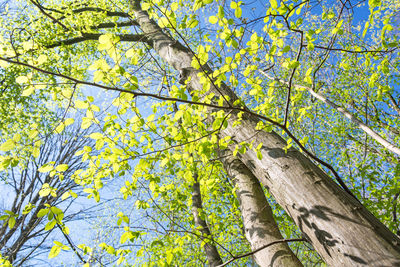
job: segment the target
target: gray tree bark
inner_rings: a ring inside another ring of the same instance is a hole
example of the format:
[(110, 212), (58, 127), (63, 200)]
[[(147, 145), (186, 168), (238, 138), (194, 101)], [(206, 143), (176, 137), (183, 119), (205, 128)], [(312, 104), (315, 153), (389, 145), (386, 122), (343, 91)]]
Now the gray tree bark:
[[(328, 175), (297, 150), (291, 149), (285, 153), (286, 142), (275, 132), (267, 132), (254, 130), (259, 120), (255, 115), (247, 114), (243, 117), (242, 124), (237, 128), (232, 127), (234, 121), (238, 119), (237, 112), (232, 110), (231, 115), (228, 121), (228, 127), (221, 130), (221, 136), (231, 136), (236, 143), (252, 140), (255, 146), (262, 144), (262, 160), (258, 159), (255, 152), (251, 150), (241, 156), (241, 160), (270, 192), (276, 200), (294, 220), (301, 230), (328, 265), (335, 266), (373, 265), (378, 266), (400, 266), (400, 239), (388, 229), (357, 201), (336, 184)], [(185, 74), (185, 78), (191, 78), (187, 85), (193, 90), (201, 90), (202, 86), (197, 75), (199, 71), (192, 68), (191, 63), (193, 55), (188, 48), (164, 33), (153, 20), (151, 20), (146, 12), (141, 10), (139, 0), (131, 0), (135, 17), (141, 29), (147, 37), (160, 57), (177, 70)], [(233, 91), (223, 84), (219, 87), (212, 86), (210, 91), (218, 95), (228, 95), (231, 103), (237, 99)]]
[[(270, 206), (259, 182), (255, 176), (251, 172), (239, 159), (232, 157), (225, 157), (223, 161), (226, 170), (229, 176), (233, 178), (234, 183), (237, 188), (236, 193), (240, 203), (240, 207), (244, 225), (246, 237), (250, 244), (253, 251), (268, 244), (278, 240), (282, 240), (283, 238), (276, 223)], [(297, 257), (292, 252), (287, 243), (278, 243), (254, 254), (255, 261), (261, 266), (279, 266), (298, 267), (303, 266)]]
[(217, 266), (222, 264), (222, 260), (215, 245), (214, 245), (212, 236), (206, 221), (202, 217), (201, 213), (203, 209), (202, 200), (201, 196), (200, 185), (198, 181), (198, 176), (197, 171), (194, 175), (194, 182), (192, 188), (193, 192), (192, 193), (192, 212), (196, 228), (201, 232), (203, 239), (205, 243), (204, 248), (206, 255), (207, 260), (210, 266)]
[[(222, 156), (222, 162), (227, 173), (233, 180), (237, 189), (236, 194), (239, 200), (245, 233), (246, 238), (250, 244), (253, 251), (283, 238), (275, 221), (272, 210), (258, 181), (247, 167), (239, 160), (231, 156), (229, 151), (226, 150), (222, 151), (218, 150), (218, 155)], [(198, 179), (198, 172), (194, 172), (194, 182), (192, 188), (192, 212), (196, 228), (200, 231), (203, 237), (207, 242), (204, 247), (207, 259), (210, 266), (218, 266), (223, 263), (217, 248), (213, 242), (213, 237), (205, 219), (202, 219), (201, 213), (203, 209), (200, 185)], [(270, 248), (261, 250), (254, 254), (255, 261), (261, 266), (293, 266), (298, 267), (303, 266), (299, 260), (292, 252), (287, 243), (278, 243)], [(177, 106), (174, 104), (174, 111), (177, 112)], [(178, 124), (182, 124), (181, 119)]]

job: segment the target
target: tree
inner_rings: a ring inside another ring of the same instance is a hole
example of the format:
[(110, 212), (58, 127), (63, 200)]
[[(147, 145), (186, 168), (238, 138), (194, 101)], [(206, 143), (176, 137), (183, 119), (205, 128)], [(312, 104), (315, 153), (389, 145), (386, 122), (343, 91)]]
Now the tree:
[[(332, 266), (362, 264), (399, 265), (399, 239), (374, 216), (379, 216), (393, 231), (398, 226), (396, 204), (382, 209), (382, 203), (397, 202), (396, 180), (399, 175), (398, 148), (399, 105), (398, 100), (398, 37), (387, 35), (393, 29), (389, 20), (395, 16), (396, 3), (369, 1), (369, 16), (362, 28), (354, 25), (353, 8), (362, 9), (362, 3), (342, 2), (338, 3), (284, 2), (271, 1), (265, 7), (264, 14), (251, 15), (251, 5), (232, 1), (229, 7), (218, 1), (192, 1), (191, 11), (203, 12), (207, 20), (201, 20), (198, 14), (188, 15), (182, 2), (156, 1), (120, 1), (114, 5), (101, 1), (90, 1), (84, 4), (70, 3), (60, 6), (30, 1), (38, 8), (32, 11), (34, 19), (24, 15), (16, 23), (33, 25), (33, 33), (15, 37), (6, 26), (3, 35), (9, 35), (1, 60), (29, 71), (16, 79), (27, 86), (24, 95), (32, 97), (34, 80), (46, 77), (121, 93), (112, 101), (119, 111), (106, 117), (101, 133), (92, 136), (96, 141), (95, 149), (101, 151), (97, 157), (84, 150), (83, 159), (92, 162), (84, 175), (85, 185), (92, 185), (90, 195), (98, 198), (99, 183), (106, 177), (125, 174), (134, 163), (133, 182), (121, 189), (126, 197), (134, 191), (138, 181), (149, 188), (153, 203), (164, 189), (165, 180), (151, 173), (148, 168), (164, 168), (185, 187), (196, 182), (196, 162), (220, 161), (222, 150), (235, 157), (236, 164), (225, 163), (225, 168), (237, 177), (256, 178), (287, 213), (326, 263)], [(82, 123), (83, 128), (99, 121), (95, 114), (99, 109), (89, 97), (85, 101), (77, 100), (75, 106), (88, 112)], [(334, 167), (320, 158), (341, 162), (359, 162), (356, 175), (350, 170), (343, 180)], [(146, 97), (159, 101), (152, 105), (154, 114), (144, 118), (150, 112), (137, 100)], [(65, 93), (56, 86), (39, 91), (52, 93), (61, 101)], [(123, 235), (134, 241), (141, 235), (127, 227)], [(391, 188), (389, 197), (384, 196), (376, 189), (386, 184)], [(148, 200), (137, 201), (138, 209), (148, 209)], [(328, 143), (343, 145), (344, 149), (328, 150)], [(166, 250), (167, 263), (172, 261), (171, 255), (180, 251)], [(381, 215), (390, 210), (393, 214), (393, 222)], [(257, 188), (247, 188), (254, 197), (261, 190)], [(238, 198), (245, 186), (237, 181)], [(381, 168), (385, 175), (372, 172), (371, 167)], [(242, 207), (243, 220), (253, 222)], [(171, 67), (179, 71), (179, 78), (170, 73)], [(178, 110), (173, 116), (169, 113), (177, 102)], [(183, 202), (178, 198), (170, 204), (181, 206)], [(36, 55), (32, 63), (25, 58), (31, 54)], [(175, 169), (174, 165), (186, 166), (185, 171)], [(231, 172), (228, 165), (241, 166)], [(207, 34), (205, 26), (215, 29)], [(123, 27), (135, 29), (134, 35)], [(349, 189), (345, 182), (352, 183), (353, 190)], [(336, 181), (329, 177), (326, 172), (331, 172)], [(217, 193), (210, 190), (207, 198)], [(329, 129), (327, 136), (320, 135)], [(93, 73), (93, 83), (88, 80)], [(349, 117), (354, 125), (344, 119)], [(373, 211), (373, 215), (361, 202)]]
[(23, 164), (13, 163), (5, 170), (4, 165), (1, 175), (3, 183), (2, 190), (10, 192), (4, 196), (5, 207), (1, 211), (2, 216), (0, 217), (3, 222), (0, 229), (1, 237), (0, 244), (1, 254), (16, 266), (25, 264), (43, 253), (49, 253), (46, 249), (49, 245), (47, 240), (54, 238), (54, 230), (61, 230), (67, 238), (69, 231), (66, 224), (83, 216), (86, 211), (70, 210), (75, 198), (82, 194), (82, 190), (74, 180), (74, 172), (87, 165), (74, 155), (76, 151), (92, 144), (91, 140), (84, 137), (86, 131), (82, 131), (78, 128), (66, 131), (62, 133), (49, 136), (41, 136), (42, 144), (37, 154), (32, 154), (23, 160)]
[[(255, 145), (260, 146), (262, 158), (252, 151), (242, 155), (242, 159), (248, 167), (253, 167), (253, 171), (271, 193), (293, 218), (297, 218), (297, 223), (302, 231), (311, 239), (314, 247), (328, 264), (350, 264), (355, 261), (359, 263), (368, 263), (376, 260), (393, 264), (398, 261), (399, 251), (393, 243), (397, 244), (397, 238), (369, 214), (354, 198), (343, 191), (329, 179), (327, 175), (296, 150), (284, 152), (286, 145), (281, 138), (274, 133), (268, 134), (264, 132), (257, 133), (256, 129), (259, 119), (257, 114), (250, 114), (242, 123), (242, 129), (238, 130), (228, 126), (221, 134), (225, 136), (235, 136), (238, 144), (255, 136), (257, 140)], [(153, 44), (154, 49), (170, 64), (182, 72), (186, 72), (184, 79), (191, 78), (189, 87), (196, 91), (201, 91), (204, 85), (200, 81), (198, 71), (192, 67), (192, 53), (173, 43), (177, 42), (164, 34), (157, 24), (149, 19), (147, 13), (141, 10), (139, 2), (134, 2), (135, 16), (141, 28)], [(222, 86), (218, 88), (210, 85), (214, 90), (214, 94), (229, 97), (231, 107), (238, 98), (226, 87)], [(368, 250), (375, 241), (377, 247), (367, 256), (357, 249), (368, 242)], [(231, 116), (231, 125), (238, 120), (238, 112), (232, 111)], [(371, 238), (371, 242), (355, 238), (364, 234), (367, 239)], [(360, 221), (365, 226), (354, 229), (354, 223), (359, 224)], [(307, 191), (307, 198), (301, 201), (301, 196)], [(300, 173), (302, 177), (301, 181), (296, 177), (295, 173)], [(387, 247), (383, 248), (381, 243), (386, 243)], [(370, 229), (368, 235), (363, 231)], [(283, 12), (292, 12), (289, 8)], [(336, 221), (337, 217), (341, 218), (340, 222)], [(358, 248), (353, 251), (349, 247)], [(294, 72), (297, 67), (292, 67)], [(357, 235), (355, 231), (361, 231)], [(336, 245), (339, 249), (333, 249)], [(383, 259), (380, 255), (386, 255)]]

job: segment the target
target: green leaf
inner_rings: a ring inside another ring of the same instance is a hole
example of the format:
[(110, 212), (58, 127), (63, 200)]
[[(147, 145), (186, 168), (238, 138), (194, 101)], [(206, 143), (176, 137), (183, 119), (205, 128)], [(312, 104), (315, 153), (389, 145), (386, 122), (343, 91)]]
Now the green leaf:
[(52, 220), (50, 221), (46, 224), (44, 229), (47, 231), (53, 229), (56, 224), (56, 220)]
[(242, 15), (242, 10), (239, 6), (235, 11), (235, 13), (234, 13), (237, 18), (240, 18)]
[(51, 208), (51, 212), (56, 215), (63, 214), (63, 211), (61, 209), (54, 206), (52, 207)]
[(42, 173), (48, 172), (52, 170), (53, 170), (54, 166), (49, 164), (46, 164), (44, 165), (37, 170)]
[(8, 226), (11, 230), (13, 228), (16, 222), (16, 220), (14, 216), (10, 216), (12, 217), (9, 217), (8, 224)]
[(21, 94), (21, 96), (29, 96), (35, 91), (35, 87), (31, 86), (28, 86)]
[(166, 254), (166, 261), (169, 266), (172, 262), (173, 258), (173, 253), (171, 251), (167, 251)]
[(0, 151), (4, 151), (6, 152), (11, 150), (16, 146), (15, 142), (11, 139), (8, 140), (0, 146)]
[(14, 216), (16, 214), (14, 212), (7, 210), (5, 210), (3, 211), (11, 216)]
[(45, 197), (49, 195), (51, 193), (51, 189), (49, 184), (48, 183), (44, 183), (46, 184), (43, 184), (42, 188), (39, 192), (39, 194), (41, 197)]
[(49, 259), (56, 257), (60, 252), (61, 250), (62, 249), (58, 246), (56, 245), (52, 247), (48, 256)]
[(67, 170), (68, 168), (68, 164), (62, 164), (58, 165), (55, 169), (57, 170), (55, 171), (62, 172), (63, 172)]
[(168, 27), (170, 24), (168, 20), (169, 19), (165, 17), (161, 17), (158, 21), (158, 25), (162, 28)]
[(92, 123), (93, 122), (91, 118), (83, 117), (82, 120), (81, 127), (82, 129), (86, 129), (90, 127)]
[(30, 213), (31, 210), (36, 207), (36, 206), (31, 203), (28, 203), (24, 208), (23, 212), (21, 213), (25, 215), (26, 214)]
[(69, 191), (66, 192), (62, 194), (64, 195), (61, 196), (61, 200), (65, 200), (66, 199), (71, 195)]
[(75, 103), (75, 107), (79, 109), (87, 109), (89, 106), (90, 105), (86, 102), (79, 100), (78, 99)]
[(55, 133), (59, 133), (58, 134), (62, 133), (63, 129), (64, 131), (65, 125), (62, 123), (61, 123), (55, 128), (54, 132), (55, 130)]
[(218, 18), (215, 16), (210, 16), (209, 18), (209, 22), (212, 24), (216, 24), (218, 22)]
[(37, 58), (37, 64), (40, 65), (46, 62), (47, 60), (47, 56), (43, 54), (41, 55)]
[(193, 19), (189, 21), (187, 25), (187, 28), (195, 28), (199, 23), (199, 21), (195, 19)]
[(29, 81), (28, 77), (24, 76), (20, 76), (16, 78), (16, 82), (20, 84), (27, 83)]
[(262, 160), (263, 156), (260, 150), (257, 150), (257, 158), (260, 160)]
[(41, 218), (42, 217), (43, 217), (48, 214), (49, 210), (48, 208), (44, 209), (39, 210), (38, 214), (37, 212), (37, 217)]
[(270, 4), (272, 8), (277, 9), (278, 5), (277, 0), (269, 0)]

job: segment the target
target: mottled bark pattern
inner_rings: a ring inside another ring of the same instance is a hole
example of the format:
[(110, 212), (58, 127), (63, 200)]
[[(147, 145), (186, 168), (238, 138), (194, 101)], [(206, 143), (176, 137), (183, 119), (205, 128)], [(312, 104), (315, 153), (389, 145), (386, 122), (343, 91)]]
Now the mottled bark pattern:
[[(250, 242), (252, 250), (256, 249), (283, 238), (276, 223), (271, 209), (260, 184), (256, 177), (250, 171), (241, 161), (232, 157), (225, 157), (223, 161), (225, 168), (234, 181), (236, 186), (236, 193), (239, 200), (245, 231), (246, 238)], [(303, 266), (290, 249), (287, 243), (278, 243), (254, 254), (256, 262), (261, 266), (277, 266), (298, 267)]]
[(200, 187), (198, 180), (198, 175), (199, 174), (195, 173), (194, 178), (194, 183), (192, 187), (192, 212), (196, 228), (201, 232), (203, 239), (205, 243), (204, 247), (206, 254), (207, 260), (210, 266), (217, 266), (222, 264), (222, 260), (215, 245), (214, 245), (212, 236), (206, 221), (202, 218), (201, 213), (203, 209)]

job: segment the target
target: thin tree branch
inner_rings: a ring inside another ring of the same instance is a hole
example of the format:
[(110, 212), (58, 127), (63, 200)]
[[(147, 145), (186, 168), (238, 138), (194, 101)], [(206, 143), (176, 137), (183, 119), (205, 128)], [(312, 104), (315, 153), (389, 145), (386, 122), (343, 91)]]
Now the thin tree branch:
[(118, 22), (119, 23), (113, 22), (101, 23), (95, 26), (92, 26), (89, 28), (94, 29), (103, 29), (107, 28), (122, 27), (132, 26), (136, 26), (138, 25), (136, 21), (132, 20), (128, 20), (130, 21)]
[(230, 106), (220, 106), (215, 104), (198, 102), (165, 96), (161, 96), (157, 94), (145, 93), (128, 90), (84, 81), (62, 74), (49, 71), (31, 65), (26, 63), (12, 60), (6, 58), (0, 57), (0, 59), (13, 64), (22, 65), (47, 74), (56, 76), (64, 78), (75, 82), (81, 84), (93, 86), (104, 89), (127, 93), (132, 94), (136, 97), (139, 96), (145, 96), (154, 98), (160, 100), (169, 101), (173, 101), (190, 104), (197, 105), (201, 105), (214, 108), (233, 111), (247, 113), (260, 119), (264, 120), (281, 129), (295, 142), (303, 152), (312, 159), (329, 169), (333, 174), (338, 182), (346, 192), (353, 196), (358, 202), (358, 200), (348, 187), (346, 185), (334, 168), (329, 164), (320, 159), (308, 150), (289, 130), (286, 126), (267, 117), (259, 114), (250, 110), (246, 108)]
[(43, 14), (49, 18), (54, 22), (56, 23), (66, 30), (68, 30), (67, 26), (66, 26), (57, 19), (52, 16), (43, 9), (43, 6), (42, 6), (37, 2), (33, 0), (30, 0), (30, 2), (38, 8), (42, 14)]
[(393, 108), (396, 110), (400, 117), (400, 109), (399, 104), (398, 104), (390, 93), (388, 93), (388, 95), (392, 104)]
[[(109, 11), (101, 8), (95, 7), (82, 7), (84, 8), (80, 8), (73, 10), (72, 11), (73, 14), (77, 14), (85, 12), (105, 12), (106, 15), (111, 17), (112, 16), (124, 17), (129, 18), (130, 16), (129, 14), (125, 12), (115, 11)], [(60, 14), (65, 14), (65, 12), (53, 8), (49, 8), (42, 6), (41, 6), (43, 10), (51, 11)], [(61, 20), (65, 18), (65, 16), (63, 16), (58, 19)]]
[[(98, 40), (102, 33), (82, 33), (82, 36), (64, 40), (58, 41), (52, 44), (46, 45), (44, 46), (47, 48), (54, 48), (63, 45), (71, 45), (89, 40)], [(120, 41), (133, 42), (147, 42), (147, 39), (145, 35), (141, 34), (120, 34), (122, 35), (117, 35), (120, 39)]]
[[(296, 71), (298, 67), (296, 66), (292, 71), (289, 80), (288, 85), (288, 89), (286, 103), (284, 118), (284, 123), (282, 124), (286, 127), (287, 127), (287, 123), (289, 110), (291, 99), (291, 94), (293, 78)], [(297, 55), (296, 60), (298, 62), (299, 62), (302, 50), (303, 37), (303, 33), (304, 32), (300, 31), (301, 36), (300, 40), (300, 44)]]
[(63, 230), (58, 221), (57, 220), (57, 225), (63, 235), (67, 241), (71, 248), (81, 261), (86, 264), (87, 263), (85, 259), (83, 259), (83, 258), (76, 249), (75, 245), (72, 242), (69, 237)]
[(241, 255), (235, 256), (233, 258), (222, 264), (217, 266), (217, 267), (221, 267), (225, 266), (238, 259), (250, 256), (268, 247), (276, 244), (281, 243), (288, 242), (286, 243), (292, 242), (296, 242), (307, 241), (306, 239), (302, 238), (296, 238), (292, 239), (283, 239), (272, 242), (252, 251)]
[[(355, 54), (370, 53), (375, 54), (380, 53), (384, 54), (392, 52), (399, 48), (398, 47), (388, 50), (365, 50), (357, 51), (341, 48), (323, 47), (325, 46), (314, 45), (314, 48), (321, 49), (329, 51), (335, 51), (348, 53)], [(308, 45), (309, 44), (303, 44), (304, 47)]]
[[(341, 113), (347, 118), (357, 125), (362, 130), (376, 141), (386, 148), (390, 151), (400, 156), (400, 148), (392, 144), (381, 136), (367, 125), (358, 119), (352, 114), (344, 108), (331, 101), (320, 93), (318, 93), (311, 88), (307, 86), (295, 85), (296, 87), (307, 90), (313, 96), (317, 99), (330, 106)], [(258, 71), (268, 78), (276, 80), (281, 83), (286, 84), (286, 82), (282, 80), (273, 78), (261, 70)]]

